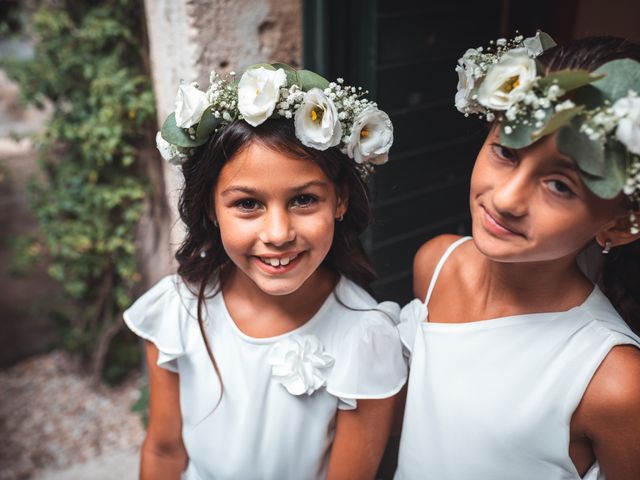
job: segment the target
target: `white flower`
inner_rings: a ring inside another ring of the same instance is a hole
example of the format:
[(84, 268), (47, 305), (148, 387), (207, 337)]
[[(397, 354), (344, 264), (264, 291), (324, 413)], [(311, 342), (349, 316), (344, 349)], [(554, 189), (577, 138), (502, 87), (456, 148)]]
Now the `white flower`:
[(298, 139), (306, 146), (320, 150), (324, 150), (339, 144), (342, 133), (342, 128), (338, 118), (338, 112), (332, 100), (323, 93), (323, 91), (317, 88), (311, 88), (305, 95), (302, 103), (295, 113), (295, 132)]
[(287, 338), (275, 344), (269, 353), (268, 360), (272, 368), (272, 376), (286, 388), (288, 392), (294, 395), (300, 395), (304, 393), (309, 395), (326, 384), (325, 370), (332, 366), (334, 361), (332, 357), (323, 351), (323, 347), (318, 338), (312, 335), (291, 335)]
[(454, 68), (458, 75), (457, 91), (455, 97), (455, 105), (458, 110), (463, 113), (476, 113), (481, 110), (476, 103), (471, 100), (471, 95), (478, 78), (482, 73), (481, 69), (473, 62), (473, 57), (480, 54), (476, 49), (468, 49), (462, 57), (458, 61), (458, 65)]
[(616, 132), (616, 136), (619, 141), (624, 144), (629, 151), (640, 156), (640, 97), (630, 91), (628, 96), (618, 99), (612, 106), (614, 113), (620, 118)]
[(506, 110), (519, 101), (523, 99), (532, 86), (536, 78), (536, 63), (526, 52), (522, 47), (508, 51), (501, 57), (500, 61), (490, 67), (478, 91), (478, 103), (492, 110)]
[(246, 122), (255, 127), (259, 125), (272, 115), (279, 98), (280, 88), (286, 84), (286, 75), (283, 69), (274, 70), (270, 70), (263, 67), (248, 70), (243, 74), (238, 84), (238, 109)]
[(378, 165), (385, 163), (388, 159), (388, 153), (393, 141), (393, 127), (388, 115), (384, 112), (374, 107), (369, 106), (360, 112), (354, 120), (350, 136), (345, 146), (345, 150), (348, 156), (353, 159), (359, 164), (366, 163), (370, 163)]
[(209, 104), (206, 93), (200, 90), (193, 85), (181, 84), (178, 90), (175, 105), (175, 117), (177, 126), (183, 128), (189, 128), (198, 123)]
[(182, 151), (176, 146), (168, 142), (161, 136), (161, 132), (158, 130), (156, 137), (156, 142), (157, 148), (163, 158), (170, 163), (175, 165), (179, 165), (183, 163), (188, 157), (188, 155)]

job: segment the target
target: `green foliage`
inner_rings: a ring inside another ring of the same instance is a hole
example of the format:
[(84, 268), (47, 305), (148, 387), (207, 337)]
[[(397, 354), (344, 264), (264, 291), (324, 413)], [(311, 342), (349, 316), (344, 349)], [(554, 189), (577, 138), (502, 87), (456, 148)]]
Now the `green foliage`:
[[(98, 375), (110, 372), (109, 377), (118, 377), (121, 369), (118, 364), (131, 364), (130, 351), (133, 340), (129, 337), (109, 346), (120, 328), (122, 310), (131, 303), (134, 285), (141, 279), (135, 260), (134, 235), (148, 187), (142, 179), (139, 157), (141, 149), (148, 144), (155, 116), (151, 83), (143, 68), (146, 62), (144, 49), (142, 2), (112, 1), (81, 2), (68, 0), (54, 3), (44, 2), (29, 19), (29, 28), (36, 40), (35, 57), (28, 61), (10, 63), (3, 66), (20, 86), (25, 101), (41, 106), (46, 99), (53, 103), (53, 112), (43, 136), (38, 139), (43, 180), (31, 181), (31, 202), (41, 229), (50, 263), (49, 274), (62, 284), (72, 307), (66, 314), (63, 343), (67, 348), (80, 352), (93, 361), (94, 374)], [(113, 363), (103, 366), (105, 358)]]
[(140, 396), (131, 408), (132, 412), (138, 413), (141, 417), (141, 419), (145, 428), (148, 426), (149, 408), (149, 404), (150, 390), (148, 385), (144, 385), (140, 390)]

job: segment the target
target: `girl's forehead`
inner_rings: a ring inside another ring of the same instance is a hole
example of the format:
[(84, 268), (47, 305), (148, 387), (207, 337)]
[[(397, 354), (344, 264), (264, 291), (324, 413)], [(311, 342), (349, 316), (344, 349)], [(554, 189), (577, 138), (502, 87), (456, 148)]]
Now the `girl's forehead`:
[(242, 183), (256, 185), (279, 185), (285, 187), (289, 185), (294, 186), (303, 185), (311, 182), (332, 184), (321, 168), (311, 160), (303, 158), (295, 158), (255, 142), (253, 142), (230, 158), (222, 169), (217, 181), (217, 189), (224, 188), (231, 184)]

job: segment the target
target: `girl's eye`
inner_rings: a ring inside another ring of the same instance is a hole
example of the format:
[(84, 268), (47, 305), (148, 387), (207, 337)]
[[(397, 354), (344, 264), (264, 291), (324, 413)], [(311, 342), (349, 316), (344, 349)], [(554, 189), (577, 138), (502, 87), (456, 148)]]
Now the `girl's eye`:
[(574, 194), (570, 187), (565, 183), (559, 180), (552, 180), (548, 182), (548, 184), (550, 189), (555, 193), (564, 197), (570, 197), (574, 195)]
[(235, 206), (244, 211), (253, 211), (257, 209), (259, 205), (257, 201), (252, 199), (245, 199), (238, 201), (235, 205)]
[(516, 160), (516, 155), (514, 151), (495, 142), (492, 146), (493, 150), (497, 156), (510, 162)]
[(306, 194), (302, 194), (297, 196), (292, 200), (292, 205), (296, 207), (308, 207), (315, 203), (317, 199), (314, 196)]

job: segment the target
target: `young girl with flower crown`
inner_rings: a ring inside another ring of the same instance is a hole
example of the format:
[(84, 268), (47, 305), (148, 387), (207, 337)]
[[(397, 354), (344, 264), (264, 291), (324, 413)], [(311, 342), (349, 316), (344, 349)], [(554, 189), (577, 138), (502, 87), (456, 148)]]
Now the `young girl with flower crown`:
[(165, 159), (180, 164), (185, 179), (178, 210), (186, 228), (186, 238), (177, 253), (178, 274), (165, 277), (124, 313), (128, 327), (145, 340), (151, 392), (149, 425), (141, 456), (141, 479), (275, 479), (374, 478), (391, 427), (394, 399), (407, 378), (399, 338), (393, 322), (394, 304), (379, 304), (366, 292), (373, 277), (372, 267), (357, 237), (371, 220), (365, 176), (373, 164), (385, 162), (392, 139), (392, 127), (387, 115), (363, 97), (363, 91), (328, 82), (310, 71), (296, 71), (284, 65), (264, 65), (248, 69), (237, 83), (212, 74), (211, 85), (205, 93), (192, 84), (180, 87), (175, 113), (169, 116), (156, 140)]
[(402, 310), (401, 336), (412, 358), (396, 479), (480, 480), (521, 479), (639, 479), (640, 475), (640, 297), (638, 278), (640, 259), (638, 216), (640, 191), (640, 47), (612, 37), (579, 40), (554, 48), (551, 38), (541, 32), (531, 39), (500, 40), (492, 49), (469, 49), (458, 65), (460, 77), (456, 105), (464, 114), (478, 113), (491, 122), (491, 130), (478, 155), (471, 178), (470, 203), (473, 238), (444, 235), (428, 241), (417, 253), (414, 266), (415, 295), (419, 297)]

